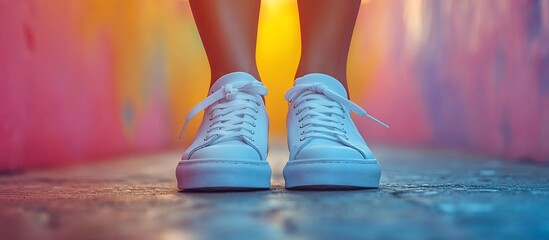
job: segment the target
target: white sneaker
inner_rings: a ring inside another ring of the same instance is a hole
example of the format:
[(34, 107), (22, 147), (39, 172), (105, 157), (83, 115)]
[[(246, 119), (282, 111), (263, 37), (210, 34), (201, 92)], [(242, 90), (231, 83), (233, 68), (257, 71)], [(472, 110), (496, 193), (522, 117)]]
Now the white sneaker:
[(388, 126), (369, 115), (361, 108), (349, 100), (345, 88), (337, 79), (325, 74), (313, 73), (297, 79), (294, 85), (286, 94), (286, 98), (290, 103), (287, 119), (288, 139), (288, 145), (290, 152), (290, 158), (283, 171), (286, 187), (292, 189), (357, 188), (378, 188), (381, 172), (378, 162), (358, 131), (350, 116), (350, 110), (362, 116), (368, 117), (387, 128)]
[(268, 118), (262, 96), (267, 95), (267, 89), (250, 74), (242, 72), (235, 72), (223, 76), (217, 80), (211, 88), (209, 96), (194, 107), (187, 116), (185, 124), (181, 132), (180, 137), (185, 129), (187, 122), (200, 112), (205, 110), (201, 125), (192, 145), (185, 151), (176, 169), (179, 190), (234, 190), (257, 189), (270, 189), (271, 170), (266, 160), (268, 148)]

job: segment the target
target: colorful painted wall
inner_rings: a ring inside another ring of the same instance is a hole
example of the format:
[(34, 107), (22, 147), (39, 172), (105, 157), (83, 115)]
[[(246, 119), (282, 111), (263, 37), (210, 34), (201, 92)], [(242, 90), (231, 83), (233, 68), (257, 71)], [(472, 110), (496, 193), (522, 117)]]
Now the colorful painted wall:
[[(0, 153), (0, 171), (15, 171), (21, 169), (61, 165), (104, 158), (112, 155), (149, 152), (177, 146), (177, 135), (185, 113), (206, 94), (209, 75), (207, 62), (187, 1), (173, 0), (143, 1), (80, 0), (20, 1), (0, 0)], [(349, 71), (352, 98), (373, 114), (392, 125), (388, 131), (366, 120), (358, 120), (367, 140), (407, 145), (457, 148), (516, 159), (525, 158), (549, 162), (549, 1), (506, 0), (466, 1), (420, 0), (416, 1), (370, 0), (363, 3), (352, 44)], [(284, 138), (284, 91), (289, 88), (299, 59), (299, 30), (296, 2), (288, 0), (263, 0), (257, 54), (261, 76), (269, 88), (268, 105), (271, 115), (273, 140)], [(193, 133), (200, 121), (191, 123), (188, 133)], [(187, 137), (181, 147), (191, 140)]]

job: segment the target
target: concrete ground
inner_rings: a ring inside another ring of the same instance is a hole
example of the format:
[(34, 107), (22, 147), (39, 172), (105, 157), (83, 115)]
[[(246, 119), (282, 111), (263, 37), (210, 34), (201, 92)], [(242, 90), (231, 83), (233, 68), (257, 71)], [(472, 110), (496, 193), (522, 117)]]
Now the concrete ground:
[(0, 176), (0, 239), (264, 239), (500, 239), (549, 239), (549, 166), (537, 165), (531, 163), (505, 162), (496, 159), (449, 151), (420, 150), (373, 146), (383, 168), (382, 186), (377, 190), (307, 192), (284, 190), (280, 172), (288, 155), (282, 147), (271, 151), (269, 160), (274, 170), (273, 187), (270, 191), (227, 193), (181, 193), (176, 190), (174, 171), (180, 152), (122, 158), (118, 161), (96, 163), (60, 169), (27, 172), (21, 174)]

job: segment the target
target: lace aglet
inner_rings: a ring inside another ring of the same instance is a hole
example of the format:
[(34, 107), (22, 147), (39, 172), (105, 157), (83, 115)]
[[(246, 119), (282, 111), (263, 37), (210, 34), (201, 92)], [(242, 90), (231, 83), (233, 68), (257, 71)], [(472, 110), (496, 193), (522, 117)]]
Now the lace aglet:
[(380, 125), (386, 128), (389, 128), (389, 126), (381, 121), (368, 114), (367, 113), (367, 117), (374, 121)]
[(186, 128), (188, 121), (185, 121), (185, 122), (179, 134), (178, 140), (179, 140), (180, 143), (184, 132), (184, 131)]
[(386, 128), (390, 128), (388, 125), (382, 122), (377, 122), (380, 124), (384, 127)]

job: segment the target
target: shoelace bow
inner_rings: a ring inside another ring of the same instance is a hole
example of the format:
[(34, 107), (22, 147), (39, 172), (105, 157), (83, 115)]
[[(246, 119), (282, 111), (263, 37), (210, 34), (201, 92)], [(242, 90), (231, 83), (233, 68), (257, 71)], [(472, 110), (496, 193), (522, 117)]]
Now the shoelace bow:
[[(354, 112), (360, 116), (365, 116), (386, 128), (390, 127), (389, 126), (370, 115), (366, 111), (356, 104), (344, 97), (332, 91), (322, 84), (304, 84), (295, 86), (288, 91), (285, 96), (286, 100), (290, 102), (291, 106), (295, 109), (297, 109), (296, 114), (299, 118), (298, 122), (303, 130), (301, 133), (300, 141), (314, 137), (324, 138), (332, 140), (341, 140), (341, 138), (348, 139), (343, 121), (340, 121), (333, 117), (338, 116), (342, 119), (346, 119), (346, 114), (345, 107)], [(326, 101), (327, 98), (333, 101)]]
[[(237, 82), (232, 84), (227, 84), (211, 94), (199, 103), (189, 112), (179, 135), (179, 139), (181, 139), (189, 121), (193, 119), (197, 114), (209, 107), (213, 106), (205, 117), (209, 117), (211, 121), (204, 140), (213, 139), (219, 141), (226, 140), (238, 137), (245, 141), (247, 140), (255, 141), (253, 136), (255, 133), (254, 128), (256, 127), (255, 120), (257, 120), (256, 114), (257, 114), (261, 105), (258, 101), (257, 97), (250, 95), (259, 95), (263, 96), (267, 94), (267, 89), (260, 82)], [(246, 94), (238, 94), (240, 93), (248, 93)]]

